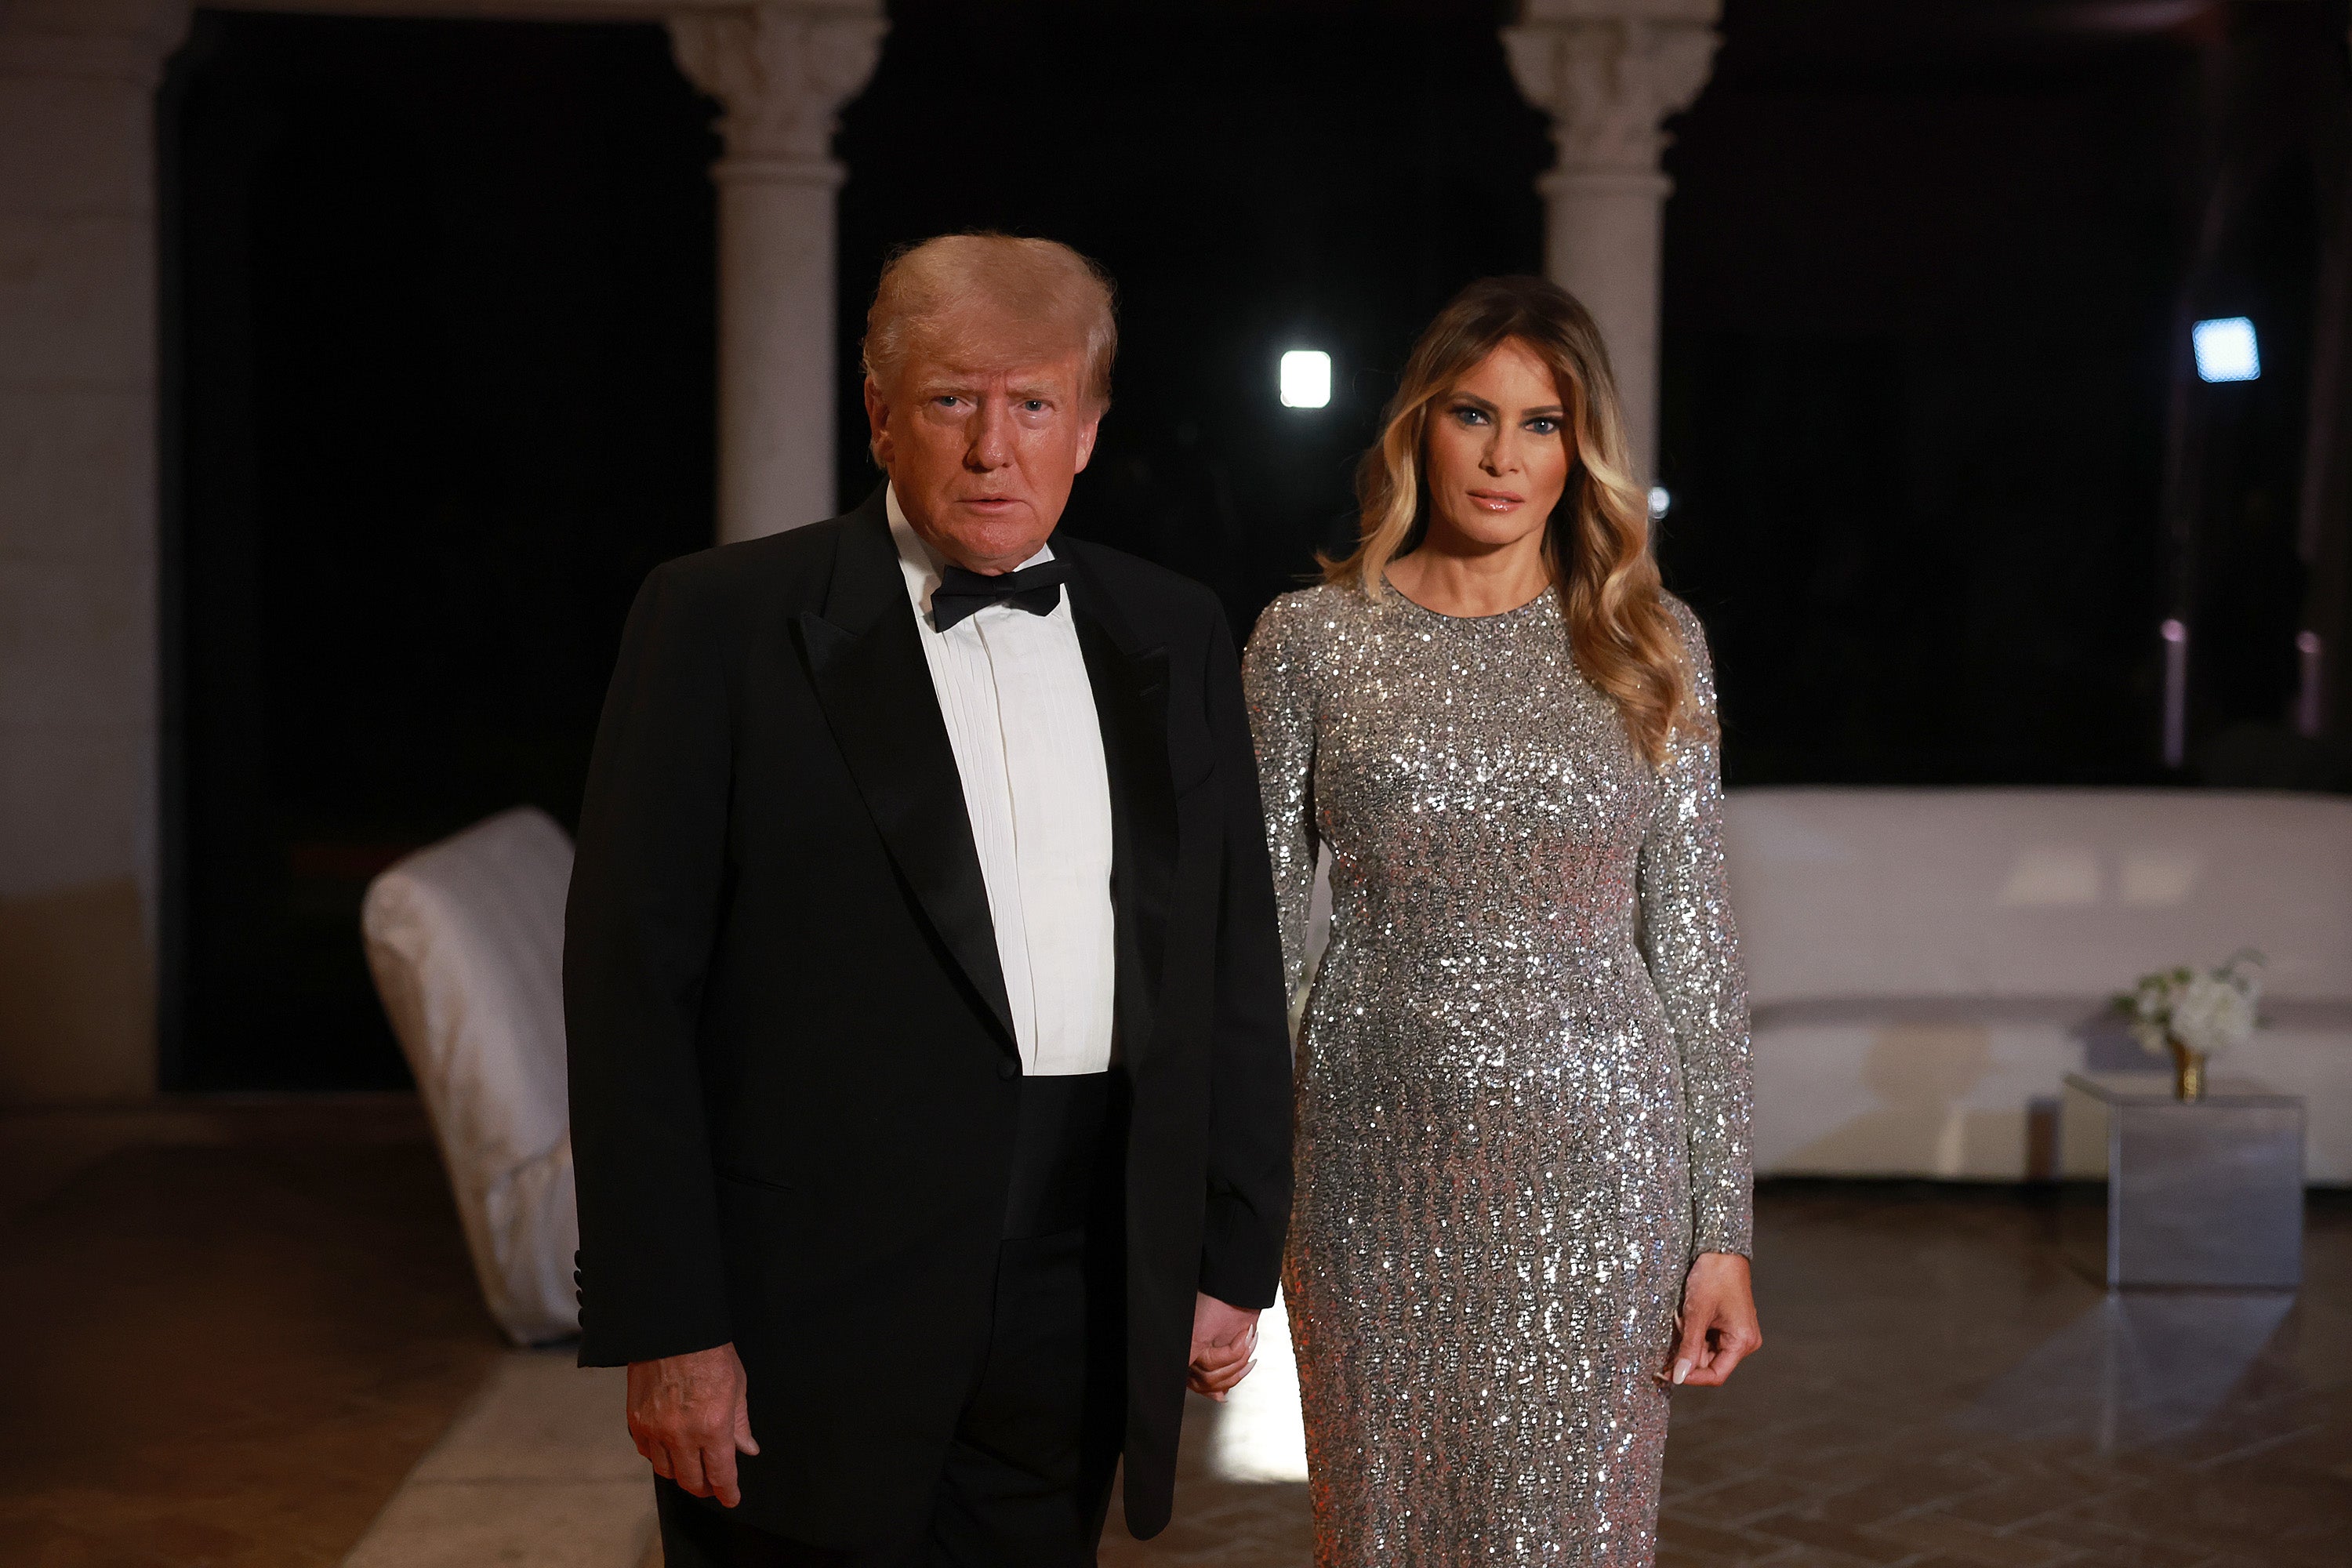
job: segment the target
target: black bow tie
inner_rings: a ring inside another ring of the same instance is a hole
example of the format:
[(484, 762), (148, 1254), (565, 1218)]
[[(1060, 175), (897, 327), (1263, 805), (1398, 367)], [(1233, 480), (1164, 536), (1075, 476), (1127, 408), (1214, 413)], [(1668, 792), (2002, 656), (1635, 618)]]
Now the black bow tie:
[(1011, 573), (989, 577), (951, 563), (944, 566), (941, 582), (931, 595), (931, 613), (936, 629), (941, 633), (990, 605), (1009, 604), (1036, 616), (1049, 615), (1058, 605), (1066, 573), (1060, 560), (1050, 560)]

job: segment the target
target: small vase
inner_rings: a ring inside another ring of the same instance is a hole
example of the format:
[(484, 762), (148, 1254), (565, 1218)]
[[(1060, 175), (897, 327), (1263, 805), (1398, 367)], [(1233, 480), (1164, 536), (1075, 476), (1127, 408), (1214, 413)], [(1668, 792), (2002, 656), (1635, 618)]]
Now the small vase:
[(2185, 1102), (2197, 1102), (2205, 1097), (2208, 1053), (2194, 1050), (2176, 1040), (2168, 1041), (2174, 1060), (2176, 1098)]

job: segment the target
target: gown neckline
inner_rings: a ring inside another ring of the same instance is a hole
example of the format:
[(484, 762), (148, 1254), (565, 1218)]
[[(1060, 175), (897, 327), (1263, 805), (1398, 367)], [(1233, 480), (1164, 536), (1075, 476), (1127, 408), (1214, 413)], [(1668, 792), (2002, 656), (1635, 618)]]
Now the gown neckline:
[(1382, 581), (1388, 591), (1419, 612), (1441, 621), (1473, 625), (1499, 622), (1520, 615), (1551, 598), (1558, 590), (1549, 584), (1530, 599), (1517, 606), (1481, 616), (1458, 616), (1437, 610), (1415, 600), (1383, 573)]

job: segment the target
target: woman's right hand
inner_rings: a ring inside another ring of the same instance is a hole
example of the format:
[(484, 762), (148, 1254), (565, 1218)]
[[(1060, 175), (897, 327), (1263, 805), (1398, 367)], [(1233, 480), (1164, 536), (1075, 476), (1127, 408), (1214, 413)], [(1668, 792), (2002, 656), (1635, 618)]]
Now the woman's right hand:
[(1665, 1379), (1675, 1385), (1720, 1386), (1743, 1359), (1761, 1348), (1762, 1335), (1752, 1292), (1749, 1259), (1734, 1253), (1702, 1252), (1693, 1263), (1684, 1289), (1678, 1341)]

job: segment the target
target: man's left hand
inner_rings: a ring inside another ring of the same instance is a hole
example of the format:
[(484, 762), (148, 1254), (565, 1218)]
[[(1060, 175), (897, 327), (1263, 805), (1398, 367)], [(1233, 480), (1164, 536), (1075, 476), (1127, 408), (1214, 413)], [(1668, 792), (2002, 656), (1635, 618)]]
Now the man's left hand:
[(1258, 1310), (1234, 1308), (1204, 1293), (1198, 1293), (1196, 1302), (1187, 1386), (1222, 1404), (1228, 1394), (1255, 1365)]

